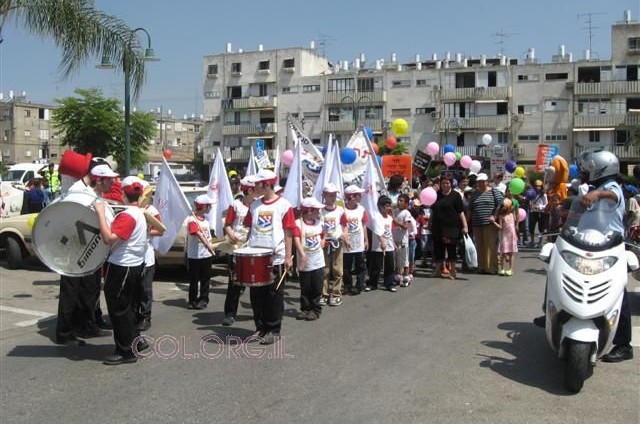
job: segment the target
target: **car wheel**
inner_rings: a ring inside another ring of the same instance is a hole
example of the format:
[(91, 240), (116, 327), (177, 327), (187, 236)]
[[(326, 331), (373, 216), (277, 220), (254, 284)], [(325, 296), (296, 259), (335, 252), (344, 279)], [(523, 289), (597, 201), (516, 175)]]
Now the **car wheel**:
[(17, 269), (21, 267), (23, 260), (22, 254), (22, 250), (17, 240), (11, 236), (6, 239), (6, 253), (8, 264), (8, 269)]

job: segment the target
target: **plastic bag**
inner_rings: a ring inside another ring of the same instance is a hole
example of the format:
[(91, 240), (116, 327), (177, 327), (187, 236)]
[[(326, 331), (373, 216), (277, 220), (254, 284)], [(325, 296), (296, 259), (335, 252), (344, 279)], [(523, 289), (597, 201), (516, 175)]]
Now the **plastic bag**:
[(471, 238), (468, 234), (464, 234), (465, 256), (465, 260), (468, 267), (473, 268), (477, 268), (478, 264), (477, 253), (476, 248)]

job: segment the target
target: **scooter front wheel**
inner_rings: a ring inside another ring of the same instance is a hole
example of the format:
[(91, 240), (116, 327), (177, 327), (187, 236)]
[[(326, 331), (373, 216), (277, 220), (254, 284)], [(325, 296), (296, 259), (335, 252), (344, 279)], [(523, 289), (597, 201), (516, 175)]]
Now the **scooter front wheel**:
[(569, 340), (567, 344), (566, 366), (565, 373), (565, 385), (568, 390), (577, 394), (582, 388), (585, 380), (589, 375), (591, 368), (590, 358), (592, 343), (572, 340)]

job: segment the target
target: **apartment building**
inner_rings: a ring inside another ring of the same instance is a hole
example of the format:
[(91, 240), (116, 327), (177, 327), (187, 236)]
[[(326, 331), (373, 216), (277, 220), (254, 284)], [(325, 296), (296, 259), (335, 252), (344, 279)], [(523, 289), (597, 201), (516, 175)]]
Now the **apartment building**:
[[(633, 21), (627, 10), (622, 21), (613, 24), (611, 30), (611, 60), (593, 59), (588, 51), (577, 60), (561, 46), (549, 62), (540, 62), (531, 48), (524, 60), (505, 57), (466, 57), (461, 54), (446, 54), (440, 59), (434, 53), (428, 61), (417, 55), (412, 62), (400, 62), (394, 53), (389, 60), (381, 59), (367, 61), (363, 53), (354, 60), (331, 63), (317, 52), (315, 46), (267, 50), (260, 45), (256, 51), (233, 51), (229, 43), (224, 53), (206, 56), (203, 64), (205, 125), (203, 143), (204, 161), (211, 161), (219, 147), (226, 160), (239, 167), (245, 163), (256, 139), (263, 139), (268, 150), (286, 146), (288, 116), (295, 118), (314, 142), (324, 144), (331, 133), (343, 145), (358, 126), (370, 126), (377, 138), (385, 138), (394, 119), (402, 118), (408, 121), (411, 130), (399, 140), (410, 144), (410, 151), (423, 148), (430, 141), (454, 145), (461, 153), (480, 158), (488, 158), (494, 149), (502, 149), (523, 164), (534, 164), (539, 144), (556, 144), (565, 158), (572, 159), (585, 148), (604, 147), (615, 152), (623, 162), (630, 164), (640, 162), (640, 150), (626, 144), (639, 122), (640, 100), (638, 69), (640, 62), (640, 23)], [(494, 142), (487, 149), (481, 141), (484, 134), (490, 134)]]

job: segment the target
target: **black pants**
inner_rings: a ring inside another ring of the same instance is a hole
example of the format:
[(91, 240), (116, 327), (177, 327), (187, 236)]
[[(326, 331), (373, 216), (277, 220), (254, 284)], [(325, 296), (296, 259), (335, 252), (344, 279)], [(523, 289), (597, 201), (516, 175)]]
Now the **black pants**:
[(440, 262), (445, 260), (445, 252), (446, 250), (447, 260), (450, 261), (457, 261), (457, 240), (452, 240), (451, 239), (452, 243), (445, 243), (443, 239), (442, 235), (433, 235), (434, 256), (434, 260)]
[(135, 325), (135, 315), (133, 307), (133, 300), (135, 291), (137, 286), (141, 285), (142, 274), (144, 269), (144, 263), (140, 265), (132, 267), (121, 266), (108, 263), (106, 271), (104, 290), (109, 316), (113, 326), (113, 334), (116, 347), (116, 353), (127, 356), (132, 354), (132, 344), (134, 340), (139, 334)]
[(100, 271), (98, 270), (92, 274), (81, 277), (74, 277), (60, 276), (60, 288), (56, 334), (58, 338), (70, 337), (76, 333), (90, 332), (96, 330), (95, 312), (96, 304), (99, 300), (100, 290)]
[(189, 295), (188, 299), (189, 303), (201, 301), (209, 302), (209, 293), (211, 272), (211, 268), (213, 261), (213, 256), (200, 259), (188, 259), (188, 274), (190, 283), (189, 288)]
[(369, 265), (369, 278), (368, 285), (373, 288), (377, 288), (379, 277), (383, 267), (384, 267), (383, 279), (385, 288), (389, 288), (394, 285), (393, 277), (395, 269), (394, 251), (384, 253), (371, 250), (368, 263)]
[(279, 290), (275, 290), (276, 286), (279, 281), (284, 269), (283, 265), (273, 265), (273, 283), (265, 286), (250, 288), (250, 298), (253, 311), (256, 329), (261, 332), (265, 332), (280, 333), (284, 308), (284, 283), (280, 285)]
[(632, 333), (631, 316), (629, 302), (629, 297), (627, 289), (625, 288), (622, 301), (619, 321), (618, 325), (613, 341), (613, 345), (621, 345), (625, 346), (630, 345), (632, 337)]
[(365, 256), (364, 252), (356, 252), (352, 253), (343, 253), (343, 277), (345, 293), (351, 290), (353, 286), (353, 281), (352, 268), (355, 272), (356, 276), (356, 288), (360, 291), (364, 289), (365, 274), (367, 270), (365, 260)]
[(240, 297), (243, 291), (244, 287), (238, 284), (234, 283), (235, 279), (235, 275), (234, 271), (235, 267), (233, 260), (233, 255), (229, 255), (228, 266), (229, 279), (228, 284), (227, 291), (225, 299), (224, 310), (225, 316), (230, 316), (236, 318), (239, 302)]
[(311, 311), (315, 313), (319, 316), (321, 312), (322, 308), (320, 304), (320, 300), (322, 296), (324, 277), (324, 268), (320, 268), (312, 271), (299, 271), (300, 287), (301, 294), (300, 295), (300, 309), (303, 311)]
[(136, 321), (140, 322), (146, 319), (151, 319), (151, 314), (153, 298), (152, 285), (153, 287), (153, 280), (155, 272), (155, 265), (145, 267), (141, 283), (136, 289), (134, 300), (134, 310), (136, 314)]

